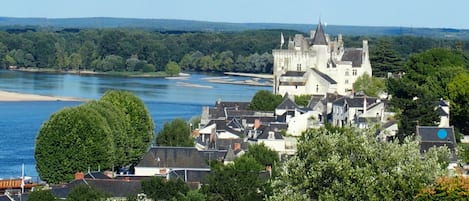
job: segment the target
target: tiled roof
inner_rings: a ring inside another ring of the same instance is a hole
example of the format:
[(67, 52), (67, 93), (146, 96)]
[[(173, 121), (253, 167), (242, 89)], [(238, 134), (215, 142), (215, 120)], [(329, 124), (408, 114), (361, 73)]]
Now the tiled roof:
[(346, 48), (344, 52), (344, 54), (342, 58), (342, 61), (352, 61), (352, 67), (360, 67), (362, 63), (362, 51), (361, 49), (353, 48)]
[(315, 68), (312, 68), (313, 72), (315, 72), (317, 74), (326, 81), (330, 83), (331, 84), (337, 84), (337, 82), (329, 76), (328, 75), (321, 72)]
[(153, 147), (145, 154), (140, 162), (136, 167), (157, 167), (180, 168), (209, 168), (202, 155), (196, 148), (192, 147), (159, 147)]

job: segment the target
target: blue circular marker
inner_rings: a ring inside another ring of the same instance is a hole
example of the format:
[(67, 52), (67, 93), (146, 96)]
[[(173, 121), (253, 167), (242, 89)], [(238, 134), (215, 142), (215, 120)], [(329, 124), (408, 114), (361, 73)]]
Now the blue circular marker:
[(444, 129), (439, 129), (437, 133), (438, 138), (441, 139), (445, 139), (447, 136), (447, 131)]

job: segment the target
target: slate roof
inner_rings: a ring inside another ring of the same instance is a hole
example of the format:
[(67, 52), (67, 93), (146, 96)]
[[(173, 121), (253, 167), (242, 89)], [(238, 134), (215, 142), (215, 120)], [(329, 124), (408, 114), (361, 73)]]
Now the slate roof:
[(246, 116), (241, 119), (245, 119), (247, 124), (252, 124), (254, 123), (256, 119), (258, 119), (262, 122), (272, 122), (276, 120), (275, 115), (274, 117), (272, 113), (272, 116)]
[(223, 160), (227, 152), (227, 150), (202, 150), (204, 151), (200, 151), (200, 152), (205, 160), (208, 161), (214, 160), (221, 161)]
[(309, 108), (313, 109), (319, 102), (323, 102), (324, 104), (325, 97), (322, 95), (312, 95), (308, 103), (308, 108)]
[(101, 172), (91, 172), (87, 173), (84, 177), (86, 179), (111, 179), (111, 178)]
[[(363, 107), (364, 101), (365, 96), (361, 96), (359, 97), (342, 97), (338, 99), (333, 102), (334, 105), (344, 105), (346, 101), (346, 103), (350, 106), (348, 107)], [(372, 106), (372, 104), (375, 104), (378, 98), (374, 97), (366, 97), (367, 108), (368, 106)]]
[(440, 116), (448, 116), (449, 114), (443, 109), (441, 108), (443, 107), (438, 107), (437, 111)]
[(180, 168), (210, 168), (206, 162), (202, 154), (194, 147), (169, 147), (159, 146), (157, 147), (153, 147), (144, 155), (142, 159), (136, 167), (157, 167)]
[(344, 54), (342, 58), (342, 61), (352, 61), (352, 67), (360, 67), (362, 63), (362, 51), (361, 49), (353, 48), (347, 48), (344, 50)]
[(192, 183), (196, 182), (201, 183), (210, 172), (211, 171), (199, 170), (178, 170), (176, 171), (172, 171), (170, 175), (170, 179), (181, 179), (184, 181), (186, 178), (185, 172), (186, 174), (187, 172), (187, 181), (185, 182)]
[(66, 198), (73, 188), (79, 185), (88, 185), (93, 187), (99, 190), (110, 194), (114, 197), (127, 197), (130, 195), (135, 195), (140, 192), (141, 184), (140, 180), (128, 180), (106, 179), (83, 179), (79, 180), (75, 180), (67, 184), (58, 186), (52, 186), (52, 193), (57, 197), (62, 198)]
[(257, 138), (258, 139), (269, 139), (269, 132), (274, 132), (274, 139), (283, 139), (283, 136), (281, 134), (281, 130), (276, 129), (273, 127), (267, 126)]
[(214, 148), (218, 150), (227, 150), (231, 147), (234, 148), (235, 143), (238, 143), (242, 146), (240, 147), (242, 150), (246, 150), (248, 146), (248, 143), (244, 141), (245, 140), (240, 138), (238, 139), (216, 139), (216, 143)]
[(327, 45), (327, 43), (324, 31), (322, 26), (320, 22), (319, 22), (317, 26), (316, 31), (314, 37), (312, 41), (312, 45)]
[(425, 126), (417, 126), (417, 130), (416, 128), (417, 135), (421, 137), (421, 145), (420, 150), (422, 153), (426, 152), (429, 148), (433, 147), (446, 146), (453, 152), (453, 157), (451, 158), (455, 159), (454, 153), (456, 145), (456, 141), (453, 127), (447, 127)]
[(222, 109), (228, 107), (238, 108), (238, 110), (247, 110), (249, 106), (250, 102), (233, 102), (217, 101), (215, 105), (215, 108)]
[(286, 73), (281, 76), (297, 77), (303, 77), (305, 73), (304, 71), (287, 71)]
[(395, 120), (392, 120), (388, 121), (382, 125), (382, 128), (385, 129), (390, 127), (395, 124), (397, 124), (397, 121)]
[(329, 76), (328, 75), (321, 72), (315, 68), (312, 68), (313, 72), (314, 72), (320, 76), (322, 78), (331, 84), (337, 84), (337, 82)]
[(300, 107), (291, 99), (287, 96), (285, 96), (285, 97), (281, 104), (280, 104), (275, 108), (278, 109), (285, 109), (289, 110), (290, 109), (295, 109)]
[[(244, 132), (236, 130), (235, 129), (239, 127), (228, 127), (230, 126), (226, 125), (230, 123), (230, 121), (224, 120), (212, 120), (205, 126), (209, 126), (213, 124), (216, 124), (216, 131), (226, 131), (239, 136), (243, 134), (244, 134)], [(245, 129), (243, 128), (239, 128), (243, 130)]]

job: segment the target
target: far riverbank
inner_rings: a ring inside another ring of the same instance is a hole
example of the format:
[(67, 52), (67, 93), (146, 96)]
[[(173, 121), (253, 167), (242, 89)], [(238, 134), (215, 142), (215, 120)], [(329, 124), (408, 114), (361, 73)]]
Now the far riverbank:
[(150, 72), (146, 73), (140, 72), (119, 72), (115, 71), (103, 72), (99, 72), (87, 70), (58, 70), (50, 68), (20, 68), (16, 69), (8, 69), (12, 71), (17, 71), (35, 73), (44, 73), (65, 74), (87, 75), (95, 75), (114, 76), (131, 77), (135, 77), (146, 78), (144, 77), (153, 78), (159, 78), (170, 77), (164, 72)]
[(14, 92), (2, 91), (0, 89), (0, 102), (6, 102), (27, 101), (85, 101), (85, 99), (76, 98), (70, 97), (64, 97), (48, 96), (33, 94), (18, 93)]

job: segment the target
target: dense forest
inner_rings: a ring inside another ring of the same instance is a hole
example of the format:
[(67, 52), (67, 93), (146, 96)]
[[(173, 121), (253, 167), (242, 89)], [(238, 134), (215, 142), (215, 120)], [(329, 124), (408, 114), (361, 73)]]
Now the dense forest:
[[(88, 70), (100, 72), (118, 71), (137, 72), (145, 72), (164, 71), (167, 64), (172, 61), (178, 63), (181, 69), (188, 71), (221, 72), (228, 71), (262, 73), (271, 73), (273, 60), (271, 50), (279, 47), (281, 31), (286, 38), (292, 37), (301, 32), (285, 30), (256, 30), (230, 33), (204, 32), (162, 32), (127, 29), (65, 29), (58, 31), (36, 30), (28, 30), (4, 31), (0, 32), (0, 66), (5, 69), (9, 66), (44, 68), (51, 68), (59, 71), (68, 70)], [(388, 72), (397, 72), (402, 71), (403, 62), (412, 53), (416, 53), (436, 47), (442, 47), (463, 50), (469, 50), (469, 41), (408, 36), (384, 36), (376, 37), (344, 36), (346, 47), (360, 47), (363, 39), (369, 40), (373, 70), (379, 76), (383, 76)]]

